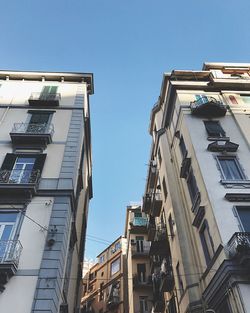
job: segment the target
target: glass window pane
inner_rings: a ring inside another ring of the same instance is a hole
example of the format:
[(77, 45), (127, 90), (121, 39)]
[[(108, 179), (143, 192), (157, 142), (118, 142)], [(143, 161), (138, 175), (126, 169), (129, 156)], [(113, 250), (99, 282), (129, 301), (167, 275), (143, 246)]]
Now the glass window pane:
[(17, 218), (17, 214), (19, 213), (0, 213), (0, 222), (15, 222)]
[(240, 220), (245, 232), (250, 232), (250, 207), (242, 206), (243, 207), (240, 206), (236, 207)]

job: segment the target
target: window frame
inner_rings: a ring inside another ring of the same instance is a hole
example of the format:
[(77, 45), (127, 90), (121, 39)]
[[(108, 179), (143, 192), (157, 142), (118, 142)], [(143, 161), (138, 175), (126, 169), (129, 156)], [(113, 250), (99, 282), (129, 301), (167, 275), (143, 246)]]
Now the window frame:
[(243, 225), (242, 220), (240, 216), (239, 212), (237, 208), (249, 208), (249, 215), (250, 213), (250, 205), (235, 205), (233, 208), (234, 215), (235, 215), (237, 219), (239, 224), (238, 226), (240, 231), (243, 232), (250, 232), (250, 231), (246, 230), (245, 229)]
[[(203, 251), (205, 260), (207, 265), (209, 265), (215, 253), (214, 244), (210, 233), (209, 226), (207, 220), (204, 220), (201, 227), (199, 231), (199, 233), (201, 244)], [(205, 234), (205, 230), (207, 231), (207, 234), (209, 241), (208, 243)], [(210, 254), (210, 247), (212, 250), (212, 254)]]
[[(238, 159), (238, 157), (233, 155), (223, 156), (219, 155), (221, 156), (216, 155), (218, 156), (215, 156), (218, 168), (221, 174), (221, 176), (222, 180), (231, 181), (236, 181), (247, 180), (247, 176), (246, 176), (242, 167)], [(236, 168), (239, 174), (240, 177), (241, 175), (241, 178), (234, 179), (228, 178), (227, 179), (226, 175), (223, 170), (222, 166), (220, 162), (222, 160), (233, 160), (235, 164), (235, 168)]]
[[(220, 121), (216, 120), (203, 120), (204, 125), (207, 133), (208, 137), (217, 138), (224, 138), (226, 137), (226, 133), (222, 126), (221, 125)], [(209, 133), (209, 129), (208, 124), (211, 123), (209, 124), (213, 123), (217, 125), (216, 127), (220, 130), (220, 131), (215, 134)]]
[[(113, 276), (118, 273), (121, 269), (121, 259), (120, 257), (111, 262), (110, 267), (110, 276)], [(114, 273), (112, 269), (113, 266), (117, 266), (116, 263), (119, 263), (119, 267)]]

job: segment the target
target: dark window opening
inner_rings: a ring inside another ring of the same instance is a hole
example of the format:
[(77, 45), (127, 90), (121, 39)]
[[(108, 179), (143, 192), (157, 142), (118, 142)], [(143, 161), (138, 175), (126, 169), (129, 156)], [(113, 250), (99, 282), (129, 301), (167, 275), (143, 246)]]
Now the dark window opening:
[(225, 132), (221, 126), (219, 121), (204, 121), (205, 127), (208, 134), (208, 136), (217, 137), (225, 137), (226, 135), (226, 133)]

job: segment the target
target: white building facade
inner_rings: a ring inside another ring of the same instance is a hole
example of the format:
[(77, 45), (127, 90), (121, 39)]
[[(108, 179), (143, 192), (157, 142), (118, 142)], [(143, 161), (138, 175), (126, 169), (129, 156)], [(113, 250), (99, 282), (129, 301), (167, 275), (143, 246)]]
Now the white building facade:
[(76, 312), (80, 310), (80, 297), (82, 265), (89, 200), (92, 196), (91, 149), (89, 97), (93, 92), (93, 74), (0, 71), (0, 293), (0, 309), (1, 313), (14, 312), (19, 313), (28, 312), (39, 313)]
[[(150, 159), (150, 166), (142, 210), (148, 214), (153, 223), (166, 222), (168, 242), (165, 246), (167, 265), (165, 273), (163, 264), (160, 271), (160, 281), (164, 277), (168, 279), (166, 288), (155, 294), (153, 312), (191, 312), (242, 313), (250, 312), (249, 296), (250, 292), (249, 266), (250, 258), (250, 165), (249, 161), (250, 135), (250, 64), (237, 64), (209, 63), (204, 65), (203, 71), (175, 71), (164, 75), (159, 100), (152, 111), (150, 129), (153, 141)], [(160, 197), (162, 201), (160, 209), (154, 209)], [(153, 244), (157, 239), (153, 236), (151, 240)], [(157, 257), (157, 250), (152, 257)], [(163, 304), (157, 307), (158, 301)]]

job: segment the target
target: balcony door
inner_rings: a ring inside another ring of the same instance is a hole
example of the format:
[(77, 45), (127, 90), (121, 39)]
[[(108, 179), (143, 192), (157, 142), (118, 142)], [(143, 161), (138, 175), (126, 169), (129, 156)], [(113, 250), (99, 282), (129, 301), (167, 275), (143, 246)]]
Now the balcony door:
[(21, 184), (24, 183), (29, 183), (31, 178), (32, 172), (36, 159), (37, 158), (27, 157), (17, 157), (13, 168), (11, 172), (10, 178), (10, 182), (13, 183)]
[(44, 86), (42, 91), (40, 95), (40, 99), (43, 100), (54, 100), (56, 96), (57, 90), (58, 87), (56, 86)]
[(236, 209), (238, 217), (240, 221), (240, 226), (241, 224), (242, 231), (246, 232), (250, 232), (250, 206), (236, 206)]
[(144, 237), (142, 236), (136, 236), (136, 248), (137, 252), (144, 252)]
[(8, 259), (8, 257), (11, 253), (13, 251), (14, 247), (13, 241), (15, 232), (16, 224), (18, 213), (16, 212), (1, 212), (0, 215), (0, 261)]
[(46, 133), (47, 127), (49, 123), (50, 119), (51, 113), (48, 113), (45, 112), (41, 113), (33, 113), (32, 112), (31, 117), (26, 130), (26, 133), (39, 134), (41, 134)]

